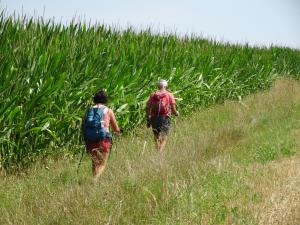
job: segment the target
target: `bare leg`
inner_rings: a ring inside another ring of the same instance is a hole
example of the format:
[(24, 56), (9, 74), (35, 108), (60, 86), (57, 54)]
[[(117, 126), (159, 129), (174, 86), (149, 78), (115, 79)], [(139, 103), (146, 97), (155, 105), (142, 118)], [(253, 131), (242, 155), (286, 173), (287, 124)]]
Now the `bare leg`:
[(162, 150), (161, 149), (161, 136), (159, 135), (155, 135), (154, 140), (155, 138), (155, 146), (158, 151)]
[(94, 150), (93, 148), (92, 153), (92, 171), (93, 173), (94, 181), (97, 181), (100, 176), (103, 172), (105, 168), (109, 153), (105, 152), (100, 152), (99, 149)]
[(156, 148), (158, 151), (162, 151), (165, 147), (167, 140), (167, 135), (163, 135), (159, 134), (158, 136), (155, 136), (155, 142)]
[(155, 146), (158, 151), (160, 146), (159, 139), (159, 138), (155, 136), (154, 135)]
[(162, 151), (165, 147), (167, 140), (167, 135), (161, 135), (160, 137), (161, 141), (160, 146), (160, 151)]

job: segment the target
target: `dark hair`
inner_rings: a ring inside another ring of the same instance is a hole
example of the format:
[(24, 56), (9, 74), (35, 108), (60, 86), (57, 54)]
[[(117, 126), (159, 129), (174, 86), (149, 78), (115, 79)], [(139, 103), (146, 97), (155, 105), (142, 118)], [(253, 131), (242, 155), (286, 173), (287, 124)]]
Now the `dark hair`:
[(103, 90), (99, 90), (101, 91), (98, 91), (94, 94), (93, 99), (94, 103), (104, 103), (104, 104), (108, 102), (108, 98), (107, 93)]

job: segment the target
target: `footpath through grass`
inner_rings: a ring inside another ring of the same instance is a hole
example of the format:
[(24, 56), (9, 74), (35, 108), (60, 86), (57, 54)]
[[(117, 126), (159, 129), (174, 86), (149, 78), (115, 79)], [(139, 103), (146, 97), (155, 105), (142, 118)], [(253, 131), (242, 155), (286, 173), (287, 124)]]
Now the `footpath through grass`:
[[(86, 155), (78, 176), (76, 170), (78, 159), (68, 160), (49, 161), (36, 165), (24, 174), (15, 176), (2, 174), (0, 181), (0, 224), (150, 224), (296, 224), (300, 224), (300, 195), (299, 186), (300, 174), (299, 155), (300, 139), (300, 83), (288, 80), (279, 80), (271, 90), (247, 98), (241, 102), (228, 102), (194, 114), (188, 119), (180, 119), (177, 123), (176, 130), (172, 130), (166, 151), (162, 153), (155, 152), (150, 130), (140, 129), (132, 137), (121, 138), (116, 142), (106, 170), (98, 184), (93, 184), (91, 180), (90, 161)], [(146, 147), (142, 148), (146, 139)]]

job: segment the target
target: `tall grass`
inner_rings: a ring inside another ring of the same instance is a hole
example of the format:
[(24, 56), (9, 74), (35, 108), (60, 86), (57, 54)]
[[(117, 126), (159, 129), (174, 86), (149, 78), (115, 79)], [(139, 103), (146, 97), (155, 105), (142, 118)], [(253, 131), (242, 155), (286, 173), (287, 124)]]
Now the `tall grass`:
[(176, 134), (172, 130), (166, 148), (162, 153), (155, 151), (152, 136), (146, 139), (147, 144), (143, 152), (144, 131), (151, 134), (150, 130), (137, 131), (138, 136), (131, 136), (119, 139), (116, 143), (116, 148), (111, 155), (106, 169), (98, 184), (91, 184), (91, 162), (86, 156), (77, 175), (76, 170), (78, 161), (73, 159), (47, 160), (46, 164), (35, 164), (23, 174), (4, 176), (0, 174), (0, 224), (61, 224), (65, 225), (88, 224), (139, 224), (171, 225), (175, 224), (190, 225), (234, 225), (252, 225), (299, 224), (300, 193), (299, 189), (300, 179), (300, 125), (299, 121), (300, 107), (300, 82), (284, 80), (279, 82), (269, 91), (264, 92), (245, 98), (242, 104), (231, 101), (195, 113), (185, 120), (178, 120)]
[(279, 74), (292, 74), (299, 78), (300, 72), (300, 51), (287, 48), (272, 47), (268, 48), (260, 48), (209, 41), (195, 36), (179, 38), (174, 34), (155, 35), (149, 30), (135, 32), (132, 28), (122, 31), (103, 25), (87, 26), (86, 24), (72, 23), (67, 26), (56, 24), (52, 21), (22, 17), (16, 18), (6, 16), (3, 11), (0, 16), (0, 99), (1, 103), (0, 114), (0, 149), (0, 165), (7, 168), (14, 165), (29, 163), (37, 157), (68, 149), (76, 153), (81, 142), (80, 133), (80, 120), (95, 91), (101, 88), (107, 89), (110, 97), (110, 106), (116, 111), (118, 122), (128, 130), (144, 121), (144, 106), (150, 92), (155, 88), (157, 80), (161, 77), (166, 78), (177, 99), (181, 113), (186, 114), (197, 108), (229, 99), (236, 99), (260, 89), (267, 88)]

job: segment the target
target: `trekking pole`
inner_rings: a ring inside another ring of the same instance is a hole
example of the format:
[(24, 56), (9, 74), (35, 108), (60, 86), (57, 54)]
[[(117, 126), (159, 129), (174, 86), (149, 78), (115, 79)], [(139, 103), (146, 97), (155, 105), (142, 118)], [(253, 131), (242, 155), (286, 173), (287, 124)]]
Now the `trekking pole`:
[(177, 133), (177, 119), (175, 116), (174, 123), (174, 127), (175, 137), (176, 139)]
[[(144, 135), (143, 146), (141, 154), (143, 155), (147, 144), (147, 130), (144, 130)], [(151, 128), (151, 124), (150, 119), (149, 117), (147, 120), (147, 128)]]
[(145, 148), (146, 148), (147, 142), (147, 133), (145, 130), (144, 134), (144, 138), (143, 145), (142, 153), (141, 153), (143, 156), (144, 152)]
[(77, 167), (77, 176), (79, 173), (79, 169), (83, 158), (84, 156), (85, 150), (83, 147), (83, 149), (80, 160)]
[(115, 150), (114, 150), (113, 145), (114, 147), (113, 135), (111, 138), (111, 145), (110, 149), (109, 158), (109, 160), (111, 156), (114, 151), (115, 151), (116, 153), (116, 157), (117, 156), (117, 151), (115, 147)]

